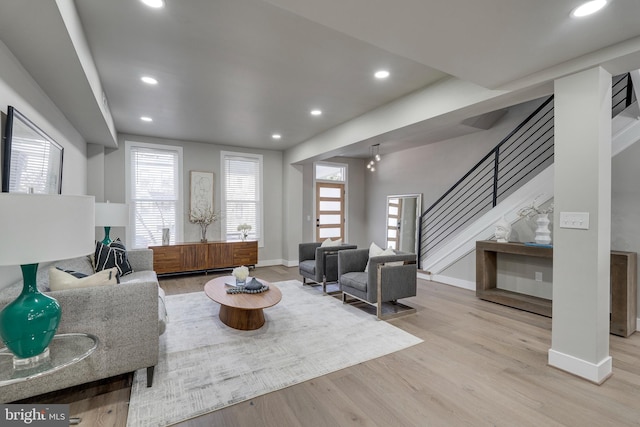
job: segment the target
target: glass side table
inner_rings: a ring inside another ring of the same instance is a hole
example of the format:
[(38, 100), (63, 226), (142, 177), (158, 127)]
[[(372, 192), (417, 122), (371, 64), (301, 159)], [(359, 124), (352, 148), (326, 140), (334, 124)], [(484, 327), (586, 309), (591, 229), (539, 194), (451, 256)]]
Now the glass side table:
[(49, 359), (37, 366), (26, 369), (14, 369), (13, 362), (13, 354), (5, 347), (0, 349), (0, 386), (6, 385), (31, 379), (52, 373), (79, 362), (87, 357), (94, 352), (98, 345), (99, 340), (96, 336), (84, 333), (68, 333), (56, 335), (49, 345)]

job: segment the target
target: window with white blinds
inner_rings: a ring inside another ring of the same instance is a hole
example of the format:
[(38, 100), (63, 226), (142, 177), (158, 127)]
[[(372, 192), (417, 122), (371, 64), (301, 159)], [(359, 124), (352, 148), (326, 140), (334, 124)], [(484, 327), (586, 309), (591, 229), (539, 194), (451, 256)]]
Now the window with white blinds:
[(241, 239), (241, 233), (238, 229), (238, 226), (246, 223), (252, 227), (248, 234), (248, 238), (258, 240), (262, 246), (262, 156), (242, 153), (223, 152), (221, 152), (222, 169), (223, 215), (224, 229), (228, 240)]
[(182, 162), (182, 148), (162, 145), (127, 142), (127, 157), (128, 171), (127, 196), (133, 217), (129, 223), (134, 225), (129, 228), (129, 244), (135, 248), (144, 248), (150, 246), (162, 244), (162, 228), (170, 228), (170, 242), (174, 243), (182, 238), (182, 213), (180, 208), (182, 204), (180, 195)]

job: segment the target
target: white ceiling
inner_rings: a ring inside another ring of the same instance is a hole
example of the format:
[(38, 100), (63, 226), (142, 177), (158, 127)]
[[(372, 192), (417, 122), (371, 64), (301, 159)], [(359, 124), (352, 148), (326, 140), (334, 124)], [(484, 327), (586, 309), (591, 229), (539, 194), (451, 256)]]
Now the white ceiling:
[[(151, 10), (136, 0), (57, 0), (59, 4), (74, 3), (118, 132), (247, 147), (285, 149), (450, 75), (489, 88), (519, 90), (546, 83), (560, 76), (600, 64), (616, 73), (640, 68), (640, 0), (613, 0), (600, 14), (578, 21), (568, 15), (580, 0), (319, 0), (168, 0), (166, 9)], [(0, 0), (0, 38), (89, 142), (104, 143), (108, 132), (99, 132), (89, 116), (96, 110), (96, 96), (77, 74), (85, 68), (79, 61), (67, 60), (74, 47), (53, 1), (31, 0)], [(390, 70), (391, 78), (377, 82), (371, 74), (381, 67)], [(145, 85), (138, 79), (148, 73), (160, 81), (154, 88)], [(451, 135), (446, 129), (423, 129), (433, 135)], [(311, 108), (320, 108), (325, 112), (320, 118), (308, 115)], [(422, 137), (414, 130), (409, 135), (414, 144)], [(141, 122), (142, 114), (154, 118), (152, 123)], [(270, 139), (274, 131), (283, 135), (280, 141)]]

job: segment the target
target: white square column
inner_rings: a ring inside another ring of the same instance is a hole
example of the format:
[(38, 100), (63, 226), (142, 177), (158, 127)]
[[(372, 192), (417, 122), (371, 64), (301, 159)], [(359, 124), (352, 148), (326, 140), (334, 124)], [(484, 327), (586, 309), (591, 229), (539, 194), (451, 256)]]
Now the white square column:
[[(555, 139), (554, 226), (552, 347), (547, 356), (550, 365), (597, 383), (605, 381), (612, 374), (612, 361), (609, 352), (611, 193), (611, 75), (600, 66), (555, 81)], [(563, 228), (560, 219), (560, 212), (589, 213), (589, 229)]]

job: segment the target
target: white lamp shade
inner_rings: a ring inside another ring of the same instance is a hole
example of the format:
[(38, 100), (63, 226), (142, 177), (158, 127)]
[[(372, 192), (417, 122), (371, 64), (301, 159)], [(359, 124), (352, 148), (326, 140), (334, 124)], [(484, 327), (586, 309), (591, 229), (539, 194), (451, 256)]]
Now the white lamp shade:
[(106, 203), (95, 203), (95, 226), (121, 227), (126, 227), (129, 223), (129, 204), (113, 203), (108, 202)]
[(94, 196), (86, 196), (48, 195), (16, 193), (0, 193), (0, 234), (2, 241), (0, 248), (0, 265), (18, 265), (39, 263), (71, 258), (90, 254), (94, 249)]

